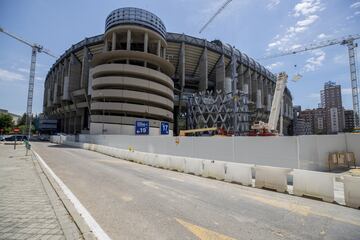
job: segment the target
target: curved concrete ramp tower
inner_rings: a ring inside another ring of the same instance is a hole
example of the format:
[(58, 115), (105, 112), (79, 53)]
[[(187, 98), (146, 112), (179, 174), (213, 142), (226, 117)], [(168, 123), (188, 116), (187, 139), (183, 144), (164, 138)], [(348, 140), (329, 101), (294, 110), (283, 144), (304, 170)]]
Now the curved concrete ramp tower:
[(150, 127), (150, 135), (160, 135), (159, 127), (162, 121), (169, 122), (172, 130), (173, 115), (174, 87), (173, 81), (170, 77), (174, 74), (174, 66), (165, 58), (167, 45), (166, 38), (166, 29), (160, 18), (150, 12), (136, 8), (120, 8), (110, 13), (106, 20), (103, 52), (93, 57), (90, 73), (92, 80), (92, 94), (90, 134), (127, 134), (131, 135), (135, 133), (134, 125), (137, 120), (148, 120)]

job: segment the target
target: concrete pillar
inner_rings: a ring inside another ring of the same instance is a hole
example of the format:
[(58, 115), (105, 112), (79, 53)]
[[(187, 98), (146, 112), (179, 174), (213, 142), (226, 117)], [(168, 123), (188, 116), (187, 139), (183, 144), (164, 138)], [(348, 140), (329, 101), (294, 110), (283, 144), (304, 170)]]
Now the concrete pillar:
[(247, 84), (248, 82), (248, 97), (249, 101), (252, 101), (252, 85), (253, 87), (252, 82), (252, 75), (250, 67), (248, 67), (247, 74), (248, 80)]
[(215, 72), (216, 70), (216, 90), (224, 90), (225, 84), (225, 75), (226, 73), (225, 68), (224, 55), (221, 55), (221, 56), (218, 62), (217, 61)]
[(157, 56), (161, 57), (161, 40), (158, 40), (157, 43)]
[(245, 94), (249, 94), (249, 88), (248, 77), (247, 79), (249, 69), (244, 67), (244, 65), (241, 65), (242, 70), (242, 74), (241, 75), (242, 81), (243, 83), (242, 88)]
[(53, 98), (53, 102), (54, 104), (57, 103), (57, 93), (58, 95), (57, 91), (58, 87), (58, 83), (56, 82), (55, 81), (54, 87)]
[(116, 50), (116, 34), (114, 31), (112, 34), (112, 51)]
[(148, 51), (148, 41), (149, 41), (148, 37), (148, 33), (146, 32), (145, 31), (144, 38), (144, 52), (147, 53)]
[(261, 74), (257, 73), (257, 104), (256, 102), (257, 108), (263, 108), (263, 76)]
[(66, 133), (67, 133), (68, 127), (68, 113), (65, 112), (64, 115), (64, 127), (63, 132)]
[(129, 50), (127, 51), (131, 50), (131, 30), (127, 30), (127, 46), (126, 50)]
[[(236, 93), (238, 89), (238, 81), (237, 76), (238, 78), (237, 71), (237, 59), (234, 52), (232, 52), (231, 65), (230, 70), (231, 68), (231, 76), (230, 74), (232, 81), (232, 88), (233, 94), (237, 94)], [(234, 49), (231, 50), (234, 51)]]
[(81, 78), (81, 63), (73, 53), (72, 52), (70, 56), (69, 67), (69, 89), (70, 93), (75, 90), (78, 90), (80, 87), (80, 81), (79, 81)]
[(47, 104), (47, 107), (50, 107), (51, 105), (51, 91), (50, 93), (51, 89), (49, 87), (47, 90), (47, 102), (46, 100)]
[(106, 37), (105, 36), (104, 43), (104, 47), (103, 51), (106, 51), (104, 52), (108, 51), (108, 41)]
[(179, 58), (179, 80), (181, 91), (182, 91), (185, 85), (185, 42), (182, 42), (181, 45), (180, 53)]
[(77, 129), (76, 128), (77, 121), (75, 120), (77, 120), (76, 111), (73, 115), (73, 120), (72, 118), (73, 122), (73, 133), (75, 134)]
[(258, 75), (257, 71), (254, 70), (252, 73), (251, 80), (252, 80), (251, 82), (252, 96), (252, 100), (256, 105), (257, 95), (257, 89)]
[(166, 59), (166, 48), (164, 46), (163, 51), (163, 58)]
[(264, 75), (263, 82), (263, 101), (265, 110), (267, 110), (268, 100), (267, 102), (268, 98), (268, 94), (267, 87), (268, 89), (267, 83), (268, 85), (267, 79)]
[(65, 125), (64, 124), (65, 120), (65, 116), (62, 112), (61, 116), (60, 125), (60, 132), (65, 132)]
[(240, 61), (240, 63), (238, 67), (238, 87), (236, 87), (242, 91), (244, 91), (243, 86), (244, 86), (243, 77), (243, 65)]
[(87, 91), (88, 86), (89, 70), (89, 63), (91, 54), (88, 48), (85, 46), (83, 50), (82, 66), (81, 75), (81, 80), (80, 87), (85, 89), (86, 93)]
[(199, 70), (200, 76), (199, 91), (206, 91), (208, 87), (208, 60), (207, 47), (205, 47), (201, 57), (200, 56)]
[(85, 114), (86, 111), (82, 111), (81, 113), (80, 122), (80, 134), (81, 132), (85, 127), (86, 126), (88, 125), (86, 124), (85, 126), (84, 120), (85, 122), (85, 116), (86, 112)]

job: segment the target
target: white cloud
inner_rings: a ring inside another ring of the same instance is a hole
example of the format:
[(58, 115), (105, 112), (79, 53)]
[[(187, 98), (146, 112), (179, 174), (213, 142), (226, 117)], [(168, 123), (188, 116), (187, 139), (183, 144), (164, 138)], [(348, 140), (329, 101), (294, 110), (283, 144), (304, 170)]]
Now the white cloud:
[(302, 27), (308, 26), (315, 22), (319, 17), (320, 16), (315, 15), (311, 15), (309, 16), (305, 19), (300, 21), (298, 21), (296, 25)]
[[(268, 46), (267, 51), (269, 51), (273, 49), (276, 49), (280, 51), (289, 50), (292, 48), (289, 44), (294, 41), (294, 40), (300, 32), (301, 33), (302, 33), (309, 29), (309, 27), (313, 24), (319, 19), (319, 15), (309, 15), (304, 18), (304, 19), (297, 21), (295, 25), (291, 26), (287, 29), (285, 34), (281, 37), (280, 35), (276, 35), (276, 36), (273, 40), (273, 42), (269, 43)], [(295, 44), (296, 47), (299, 44)]]
[[(356, 11), (351, 15), (346, 17), (346, 20), (350, 20), (357, 16), (358, 15), (360, 15), (360, 11)], [(354, 8), (359, 8), (360, 6), (360, 2), (357, 2), (353, 4), (349, 7)]]
[(323, 39), (331, 37), (330, 36), (323, 33), (320, 34), (316, 37), (319, 39)]
[(284, 63), (282, 62), (277, 62), (273, 63), (265, 67), (268, 68), (269, 70), (273, 70), (273, 69), (284, 65)]
[(359, 1), (357, 2), (356, 2), (350, 5), (350, 8), (359, 8), (360, 6), (360, 1)]
[(295, 44), (291, 46), (290, 49), (293, 49), (291, 50), (298, 48), (299, 48), (303, 45), (299, 44)]
[(0, 81), (14, 81), (25, 80), (25, 77), (21, 74), (14, 72), (9, 71), (5, 69), (0, 69)]
[(266, 7), (267, 7), (267, 9), (271, 10), (272, 9), (276, 7), (276, 6), (280, 4), (280, 0), (270, 0)]
[(350, 88), (342, 88), (341, 91), (342, 95), (352, 95), (352, 89)]
[(315, 13), (324, 9), (321, 4), (321, 1), (319, 0), (302, 0), (297, 4), (296, 4), (293, 10), (293, 16), (297, 17), (310, 15)]
[(310, 26), (314, 24), (319, 18), (319, 17), (316, 13), (321, 11), (325, 8), (322, 5), (321, 0), (302, 0), (294, 6), (292, 16), (297, 17), (295, 18), (302, 17), (294, 25), (287, 28), (285, 33), (281, 37), (279, 34), (274, 37), (272, 41), (268, 45), (266, 51), (270, 51), (274, 49), (281, 51), (292, 50), (290, 44), (294, 45), (294, 41), (296, 41), (300, 33), (303, 33), (310, 28)]
[(320, 66), (322, 66), (323, 61), (325, 60), (325, 56), (326, 56), (325, 52), (321, 50), (316, 50), (315, 52), (314, 50), (312, 54), (315, 55), (306, 60), (306, 63), (303, 69), (303, 72), (309, 72), (317, 70)]
[(24, 73), (29, 73), (29, 69), (23, 68), (17, 68), (17, 71)]

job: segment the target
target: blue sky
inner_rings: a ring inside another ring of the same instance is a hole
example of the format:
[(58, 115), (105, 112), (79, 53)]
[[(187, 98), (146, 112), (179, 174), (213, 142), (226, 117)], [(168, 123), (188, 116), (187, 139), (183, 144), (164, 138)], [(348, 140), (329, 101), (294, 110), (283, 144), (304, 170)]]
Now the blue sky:
[[(86, 0), (64, 0), (60, 1), (50, 0), (0, 0), (0, 26), (12, 33), (16, 34), (31, 42), (39, 43), (43, 45), (53, 53), (59, 56), (69, 47), (87, 37), (103, 33), (105, 19), (110, 12), (117, 8), (129, 6), (143, 8), (152, 12), (159, 16), (165, 24), (168, 31), (183, 33), (210, 40), (219, 39), (234, 46), (256, 59), (282, 50), (323, 40), (337, 38), (346, 35), (360, 33), (360, 0), (233, 0), (228, 6), (208, 27), (202, 34), (198, 33), (200, 28), (224, 1), (220, 0), (152, 0), (129, 1), (110, 0), (104, 1)], [(315, 108), (320, 101), (319, 92), (325, 82), (331, 80), (341, 84), (343, 89), (343, 104), (345, 108), (352, 108), (347, 50), (344, 46), (337, 45), (310, 52), (275, 59), (259, 61), (273, 72), (286, 71), (291, 76), (300, 72), (304, 77), (297, 82), (289, 81), (288, 86), (292, 92), (294, 105), (300, 105), (304, 108)], [(19, 114), (25, 112), (31, 51), (30, 48), (0, 33), (0, 107)], [(43, 85), (45, 77), (50, 67), (54, 63), (54, 59), (44, 54), (39, 54), (37, 60), (36, 79), (34, 98), (33, 112), (38, 113), (42, 112)]]

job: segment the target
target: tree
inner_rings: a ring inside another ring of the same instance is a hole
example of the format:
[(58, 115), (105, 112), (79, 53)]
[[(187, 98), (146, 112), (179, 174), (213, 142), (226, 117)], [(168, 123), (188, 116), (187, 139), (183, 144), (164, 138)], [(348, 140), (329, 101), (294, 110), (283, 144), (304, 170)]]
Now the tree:
[(26, 124), (26, 113), (25, 113), (18, 119), (17, 126), (24, 125)]
[(14, 124), (13, 125), (13, 120), (12, 116), (8, 115), (10, 114), (0, 113), (0, 129), (4, 129), (4, 133), (8, 133), (10, 131)]
[[(25, 125), (27, 124), (26, 121), (27, 114), (25, 113), (18, 119), (17, 126)], [(37, 116), (32, 115), (32, 125), (35, 125), (35, 120)]]

